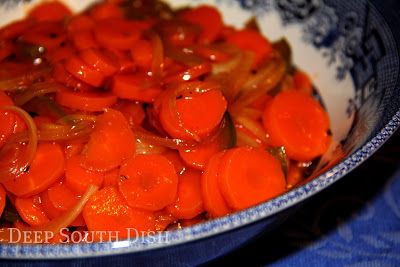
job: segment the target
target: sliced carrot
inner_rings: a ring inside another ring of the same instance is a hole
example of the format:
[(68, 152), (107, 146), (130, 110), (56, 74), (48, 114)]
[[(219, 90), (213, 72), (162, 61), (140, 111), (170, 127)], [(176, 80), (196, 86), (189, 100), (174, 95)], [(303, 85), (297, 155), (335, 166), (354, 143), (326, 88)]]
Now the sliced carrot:
[(35, 25), (36, 21), (31, 19), (22, 19), (24, 20), (19, 20), (6, 25), (0, 29), (0, 39), (4, 40), (8, 40), (13, 39), (18, 37), (27, 31)]
[(131, 56), (136, 65), (140, 67), (141, 69), (146, 70), (150, 70), (152, 66), (152, 60), (153, 56), (152, 55), (153, 51), (153, 47), (151, 42), (146, 40), (140, 40), (135, 43), (130, 52), (131, 52)]
[(112, 107), (122, 113), (123, 113), (128, 122), (131, 127), (135, 127), (140, 126), (143, 122), (146, 116), (145, 112), (141, 103), (124, 100), (120, 100)]
[(97, 24), (94, 31), (97, 41), (103, 46), (107, 48), (125, 50), (130, 50), (133, 46), (140, 38), (142, 29), (138, 28), (139, 24), (134, 21), (130, 21), (113, 19), (109, 19), (101, 21)]
[(241, 210), (252, 206), (277, 196), (285, 191), (286, 187), (285, 178), (279, 161), (270, 154), (264, 150), (248, 147), (240, 147), (231, 150), (225, 155), (221, 164), (220, 174), (218, 177), (218, 185), (224, 198), (227, 202), (228, 206), (235, 210)]
[(121, 98), (126, 99), (151, 103), (159, 96), (162, 90), (160, 85), (156, 82), (150, 77), (145, 74), (139, 73), (134, 74), (118, 74), (113, 76), (112, 85), (112, 90), (114, 94)]
[(101, 50), (95, 49), (87, 49), (80, 52), (80, 56), (86, 64), (87, 64), (103, 74), (107, 77), (112, 75), (117, 72), (120, 68), (119, 64), (116, 60), (111, 57), (107, 56), (107, 54), (102, 52)]
[(99, 46), (96, 40), (95, 40), (93, 32), (90, 30), (81, 30), (73, 32), (69, 35), (75, 48), (79, 50), (83, 50), (91, 48), (96, 48)]
[(55, 80), (56, 81), (66, 86), (75, 90), (82, 91), (89, 91), (93, 90), (93, 86), (90, 85), (76, 78), (66, 71), (64, 65), (60, 63), (56, 63), (53, 68), (53, 70), (52, 75)]
[(61, 3), (57, 1), (51, 1), (47, 2), (44, 2), (30, 10), (27, 17), (35, 19), (39, 21), (59, 21), (63, 19), (68, 16), (71, 16), (72, 14), (71, 10), (67, 7)]
[(39, 143), (35, 157), (28, 171), (18, 177), (4, 182), (3, 184), (8, 191), (19, 197), (27, 197), (32, 196), (45, 190), (49, 186), (58, 180), (64, 174), (64, 154), (60, 145), (48, 143)]
[(57, 49), (53, 49), (49, 51), (47, 51), (47, 55), (46, 56), (49, 61), (54, 64), (63, 60), (67, 59), (73, 55), (74, 55), (75, 51), (75, 49), (71, 47), (73, 46), (66, 45)]
[(79, 201), (79, 197), (75, 192), (71, 191), (67, 185), (68, 184), (64, 182), (62, 183), (58, 183), (52, 187), (48, 188), (47, 192), (48, 196), (54, 207), (62, 211), (66, 211), (70, 209)]
[(110, 232), (106, 233), (101, 237), (99, 231), (118, 231), (118, 238), (133, 238), (144, 233), (151, 231), (155, 231), (156, 227), (155, 215), (151, 212), (135, 209), (128, 206), (122, 196), (115, 187), (106, 187), (93, 194), (85, 206), (83, 211), (83, 215), (89, 231), (97, 232), (95, 239), (102, 241), (108, 241), (109, 238), (116, 238), (115, 234), (111, 237)]
[(204, 211), (203, 204), (201, 188), (201, 172), (197, 171), (187, 170), (179, 178), (177, 198), (173, 203), (167, 206), (167, 210), (177, 219), (191, 219), (202, 213)]
[(95, 27), (95, 23), (91, 17), (87, 15), (81, 14), (82, 15), (73, 16), (68, 22), (66, 27), (69, 33), (70, 32), (71, 33), (79, 31), (87, 31), (91, 30)]
[[(58, 217), (62, 215), (62, 211), (57, 208), (50, 199), (49, 197), (48, 190), (44, 190), (40, 195), (41, 201), (41, 206), (46, 215), (49, 219), (53, 219)], [(51, 186), (50, 185), (49, 189), (53, 187), (55, 185)]]
[(49, 220), (41, 206), (41, 202), (40, 197), (36, 195), (28, 198), (21, 198), (17, 197), (15, 203), (15, 207), (24, 222), (25, 222), (32, 226), (36, 226), (45, 224), (49, 222)]
[(220, 173), (221, 163), (224, 156), (226, 152), (220, 152), (212, 157), (208, 163), (206, 169), (202, 175), (201, 182), (201, 188), (203, 200), (203, 204), (205, 209), (208, 213), (211, 218), (220, 217), (229, 214), (232, 210), (227, 204), (219, 188), (218, 181)]
[(113, 3), (105, 2), (106, 3), (101, 3), (94, 6), (90, 11), (90, 16), (96, 20), (108, 19), (113, 18), (123, 18), (123, 12), (121, 8), (114, 4)]
[[(188, 139), (193, 139), (193, 135), (196, 135), (201, 138), (208, 136), (220, 123), (227, 108), (227, 103), (220, 90), (210, 90), (203, 93), (196, 93), (192, 95), (189, 93), (185, 96), (176, 100), (176, 110), (171, 109), (171, 101), (175, 100), (167, 98), (162, 103), (159, 116), (163, 127), (168, 134), (175, 138)], [(201, 88), (202, 84), (201, 82), (198, 87)], [(183, 84), (182, 86), (191, 86), (189, 85)]]
[(328, 149), (330, 138), (328, 134), (329, 124), (329, 118), (327, 114), (318, 102), (310, 96), (295, 90), (288, 90), (277, 95), (266, 109), (263, 115), (263, 123), (266, 130), (270, 136), (271, 143), (275, 146), (284, 146), (289, 157), (298, 161), (309, 161), (322, 154)]
[(179, 17), (184, 20), (192, 23), (201, 26), (202, 31), (199, 37), (199, 42), (207, 44), (212, 42), (216, 40), (219, 34), (223, 27), (223, 23), (221, 14), (219, 12), (216, 8), (209, 6), (203, 5), (183, 12)]
[(311, 95), (312, 94), (313, 88), (312, 82), (309, 76), (304, 72), (300, 71), (296, 71), (294, 75), (293, 76), (294, 88), (309, 95)]
[(1, 216), (4, 210), (6, 203), (6, 192), (3, 186), (1, 184), (0, 186), (0, 216)]
[(155, 212), (154, 214), (156, 219), (156, 231), (162, 231), (166, 230), (168, 226), (176, 222), (177, 220), (174, 216), (169, 213), (166, 209), (163, 209), (163, 210)]
[(115, 58), (118, 62), (120, 67), (120, 70), (118, 70), (122, 73), (132, 73), (136, 71), (137, 70), (136, 66), (128, 52), (119, 50), (117, 49), (108, 48), (108, 49), (110, 56)]
[(195, 80), (196, 79), (212, 71), (212, 67), (211, 64), (207, 63), (203, 63), (198, 65), (197, 65), (185, 70), (184, 71), (165, 78), (165, 83), (176, 83)]
[(9, 137), (14, 133), (14, 129), (16, 122), (16, 115), (15, 115), (11, 112), (3, 110), (1, 110), (2, 105), (3, 106), (11, 106), (13, 105), (13, 101), (11, 99), (7, 94), (2, 91), (0, 91), (0, 147), (4, 144)]
[(249, 29), (242, 29), (244, 30), (237, 31), (228, 36), (226, 40), (229, 43), (236, 45), (240, 49), (252, 52), (255, 54), (255, 59), (254, 66), (261, 64), (265, 60), (271, 55), (273, 50), (272, 45), (267, 38), (263, 36), (256, 31)]
[(65, 180), (65, 184), (71, 189), (80, 194), (83, 194), (91, 184), (96, 185), (100, 187), (102, 185), (104, 178), (104, 174), (99, 172), (88, 170), (81, 166), (84, 159), (82, 155), (78, 155), (72, 157), (66, 161)]
[(173, 150), (168, 150), (167, 152), (163, 153), (163, 156), (167, 158), (174, 166), (175, 170), (178, 175), (182, 175), (185, 172), (186, 168), (186, 167), (182, 159), (179, 155), (177, 151)]
[(162, 37), (167, 46), (176, 47), (181, 47), (190, 46), (194, 44), (201, 31), (200, 27), (198, 25), (190, 24), (184, 21), (180, 20), (165, 20), (159, 28)]
[(178, 185), (178, 177), (172, 164), (164, 156), (158, 155), (138, 155), (133, 158), (128, 160), (121, 166), (120, 175), (122, 178), (119, 184), (119, 190), (127, 202), (132, 207), (153, 211), (160, 210), (173, 202), (176, 198)]
[(76, 92), (66, 89), (62, 89), (64, 90), (59, 90), (56, 94), (56, 100), (60, 105), (76, 110), (88, 111), (90, 112), (101, 111), (113, 105), (117, 102), (117, 97), (109, 93), (93, 92)]
[(97, 87), (101, 85), (103, 83), (104, 79), (104, 75), (93, 68), (87, 64), (80, 58), (77, 56), (72, 56), (72, 57), (68, 59), (65, 63), (65, 69), (71, 74), (77, 78), (93, 86)]
[(116, 168), (114, 169), (104, 173), (104, 176), (103, 187), (112, 186), (113, 186), (117, 187), (120, 179), (119, 171), (120, 172), (119, 168)]
[(41, 22), (36, 25), (28, 31), (21, 36), (21, 40), (32, 44), (41, 45), (49, 49), (57, 48), (61, 46), (61, 44), (65, 41), (67, 37), (62, 25), (60, 23), (52, 22)]
[(196, 169), (201, 170), (205, 169), (207, 163), (213, 155), (217, 153), (223, 149), (220, 138), (215, 138), (214, 140), (202, 143), (192, 149), (188, 148), (184, 149), (179, 149), (179, 154), (183, 161), (189, 166)]
[(135, 144), (136, 140), (134, 135), (129, 126), (129, 124), (122, 113), (118, 111), (110, 109), (107, 109), (105, 113), (99, 116), (96, 122), (95, 128), (90, 137), (90, 140), (84, 153), (85, 157), (85, 161), (84, 164), (86, 168), (99, 171), (108, 171), (113, 169), (120, 165), (125, 160), (133, 156), (135, 152)]
[(72, 141), (66, 144), (65, 145), (64, 154), (65, 152), (65, 158), (68, 159), (74, 156), (81, 154), (82, 150), (83, 151), (85, 143), (79, 140), (75, 141)]

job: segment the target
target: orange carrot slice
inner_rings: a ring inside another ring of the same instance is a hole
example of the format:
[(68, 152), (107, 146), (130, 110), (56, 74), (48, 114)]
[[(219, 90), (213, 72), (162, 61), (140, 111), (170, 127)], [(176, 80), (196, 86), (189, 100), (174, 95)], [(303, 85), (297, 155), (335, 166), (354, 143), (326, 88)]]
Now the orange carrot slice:
[(71, 33), (79, 31), (86, 31), (91, 30), (95, 27), (95, 23), (91, 17), (86, 15), (76, 15), (78, 16), (74, 16), (67, 22), (67, 26), (66, 27), (68, 32), (72, 32)]
[(45, 224), (49, 222), (49, 220), (41, 206), (41, 201), (39, 196), (31, 196), (33, 197), (25, 198), (21, 198), (17, 197), (15, 203), (15, 207), (24, 222), (25, 222), (32, 226), (36, 226)]
[(91, 135), (90, 139), (84, 154), (85, 157), (84, 162), (84, 166), (89, 169), (100, 171), (108, 171), (113, 169), (120, 165), (125, 160), (133, 156), (135, 152), (135, 145), (136, 139), (127, 121), (122, 113), (118, 111), (107, 108), (106, 112), (98, 117), (94, 130)]
[(117, 238), (116, 234), (112, 236), (110, 233), (100, 236), (100, 231), (118, 231), (118, 238), (133, 238), (145, 232), (154, 231), (156, 227), (156, 221), (153, 213), (132, 208), (128, 206), (121, 195), (115, 187), (106, 187), (93, 194), (85, 206), (83, 212), (83, 216), (89, 231), (97, 232), (95, 239), (102, 241), (106, 241)]
[(78, 155), (72, 157), (66, 161), (65, 180), (66, 185), (71, 189), (80, 194), (84, 194), (90, 185), (96, 185), (100, 187), (102, 185), (104, 178), (104, 174), (86, 169), (81, 166), (84, 159), (82, 155)]
[[(227, 107), (227, 102), (219, 89), (212, 89), (203, 93), (193, 93), (187, 92), (178, 99), (174, 99), (180, 95), (169, 96), (164, 98), (161, 105), (160, 112), (160, 121), (163, 127), (168, 134), (173, 137), (188, 140), (194, 139), (196, 136), (200, 138), (206, 137), (220, 124)], [(182, 86), (194, 86), (201, 90), (203, 83), (194, 82), (192, 83), (182, 84)], [(176, 102), (175, 109), (173, 102), (174, 100)]]
[(146, 116), (142, 104), (135, 102), (128, 101), (124, 100), (120, 100), (112, 107), (122, 113), (123, 113), (128, 122), (131, 127), (140, 126), (143, 122)]
[(43, 191), (63, 175), (64, 171), (64, 155), (63, 150), (60, 145), (48, 143), (39, 143), (35, 157), (28, 171), (18, 177), (7, 181), (3, 183), (4, 187), (10, 192), (19, 197), (27, 197), (32, 196)]
[(128, 160), (121, 166), (120, 175), (122, 178), (119, 184), (119, 190), (129, 205), (133, 207), (153, 211), (162, 209), (173, 202), (177, 196), (178, 180), (177, 175), (173, 166), (166, 158), (160, 155), (138, 155), (133, 158)]
[(72, 13), (70, 9), (61, 3), (57, 1), (51, 1), (49, 2), (44, 2), (30, 10), (28, 14), (28, 17), (35, 19), (39, 21), (59, 21), (63, 19), (68, 16), (72, 15)]
[(322, 154), (328, 149), (330, 138), (328, 134), (329, 124), (329, 117), (318, 102), (310, 96), (295, 90), (288, 90), (277, 95), (266, 109), (263, 115), (263, 123), (266, 130), (269, 133), (271, 142), (275, 146), (284, 146), (289, 157), (298, 161), (309, 161)]
[(150, 77), (145, 74), (139, 73), (134, 74), (118, 74), (113, 77), (112, 86), (112, 90), (114, 94), (123, 99), (152, 103), (160, 94), (162, 92), (160, 84), (156, 82)]
[(177, 198), (174, 203), (170, 204), (167, 209), (175, 218), (180, 219), (191, 219), (195, 217), (204, 211), (203, 204), (200, 179), (201, 181), (201, 172), (188, 170), (183, 173), (179, 178)]
[(105, 53), (104, 54), (101, 50), (95, 49), (88, 49), (80, 52), (80, 56), (83, 60), (86, 63), (98, 71), (102, 73), (107, 77), (112, 75), (117, 72), (120, 68), (119, 63)]
[(136, 65), (140, 67), (141, 69), (146, 70), (150, 70), (152, 66), (152, 62), (153, 54), (152, 56), (153, 51), (153, 47), (151, 42), (146, 40), (139, 40), (139, 41), (135, 43), (135, 44), (131, 50), (131, 56)]
[(82, 59), (77, 56), (71, 56), (65, 63), (65, 69), (71, 74), (77, 78), (93, 86), (97, 87), (101, 85), (103, 83), (104, 79), (104, 75), (84, 62)]
[(206, 168), (202, 176), (201, 181), (201, 188), (203, 200), (203, 204), (205, 209), (208, 213), (211, 218), (220, 217), (229, 214), (232, 210), (227, 204), (219, 188), (218, 181), (220, 173), (221, 163), (224, 156), (226, 152), (220, 152), (212, 157), (208, 163)]
[(138, 28), (139, 24), (134, 21), (130, 21), (115, 19), (108, 19), (98, 22), (94, 31), (97, 41), (105, 48), (125, 50), (130, 50), (133, 46), (140, 38), (142, 29)]
[(108, 19), (113, 18), (123, 18), (123, 12), (121, 8), (114, 4), (113, 3), (105, 2), (106, 3), (102, 3), (98, 4), (92, 8), (91, 8), (90, 12), (90, 16), (96, 20)]
[(235, 45), (240, 49), (252, 52), (255, 54), (255, 58), (254, 67), (260, 64), (272, 54), (273, 48), (271, 43), (266, 38), (256, 31), (249, 29), (242, 29), (244, 30), (237, 31), (228, 36), (227, 42)]
[(4, 210), (6, 203), (6, 192), (3, 186), (1, 184), (0, 186), (0, 216), (1, 216)]
[(81, 30), (70, 33), (70, 37), (72, 42), (74, 46), (77, 50), (83, 50), (93, 48), (97, 48), (99, 45), (95, 39), (94, 36), (93, 32), (90, 30)]
[(56, 94), (56, 100), (60, 105), (76, 110), (88, 111), (90, 112), (101, 111), (115, 104), (117, 100), (116, 96), (109, 93), (93, 92), (75, 92), (71, 90), (65, 89), (61, 89)]
[(61, 24), (54, 22), (42, 22), (37, 24), (32, 28), (28, 31), (23, 34), (20, 38), (25, 42), (43, 46), (47, 48), (47, 49), (51, 49), (60, 47), (62, 43), (66, 40), (66, 34)]
[(41, 194), (41, 198), (43, 206), (43, 208), (48, 216), (52, 219), (59, 216), (63, 212), (67, 211), (73, 207), (79, 200), (78, 194), (74, 192), (67, 186), (65, 182), (57, 182)]
[(199, 42), (207, 44), (215, 41), (223, 27), (222, 17), (218, 10), (210, 6), (203, 5), (183, 12), (180, 17), (180, 18), (184, 20), (192, 23), (201, 26), (202, 31), (199, 37)]
[(221, 165), (220, 174), (218, 177), (218, 184), (222, 194), (228, 205), (235, 210), (241, 210), (255, 205), (272, 198), (284, 192), (286, 188), (285, 178), (279, 161), (266, 151), (260, 149), (247, 147), (240, 147), (231, 150), (226, 154)]

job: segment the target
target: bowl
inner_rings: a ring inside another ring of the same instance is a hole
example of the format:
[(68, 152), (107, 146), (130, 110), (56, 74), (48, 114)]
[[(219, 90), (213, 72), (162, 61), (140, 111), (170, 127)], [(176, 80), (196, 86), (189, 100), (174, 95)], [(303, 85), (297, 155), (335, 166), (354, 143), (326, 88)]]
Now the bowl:
[[(400, 3), (393, 0), (380, 1), (376, 0), (339, 1), (335, 0), (213, 0), (197, 0), (193, 1), (171, 0), (167, 2), (174, 7), (203, 4), (216, 5), (222, 13), (226, 23), (241, 27), (251, 16), (256, 16), (262, 31), (269, 39), (274, 40), (285, 37), (292, 46), (294, 63), (300, 68), (309, 73), (322, 101), (330, 116), (333, 141), (331, 148), (322, 158), (317, 170), (318, 175), (279, 197), (243, 211), (221, 218), (208, 221), (185, 229), (159, 233), (153, 236), (141, 237), (124, 241), (86, 244), (53, 245), (39, 244), (0, 244), (0, 257), (11, 261), (16, 260), (20, 263), (29, 260), (43, 261), (58, 260), (58, 264), (69, 264), (79, 260), (89, 264), (122, 264), (135, 263), (141, 265), (196, 265), (218, 257), (239, 246), (261, 232), (271, 230), (280, 223), (297, 207), (317, 193), (330, 186), (358, 166), (376, 151), (394, 132), (400, 124), (400, 53)], [(29, 8), (41, 1), (34, 0), (5, 0), (0, 3), (0, 26), (25, 15)], [(63, 1), (75, 11), (80, 11), (95, 1)], [(343, 148), (339, 154), (337, 148), (339, 144)]]

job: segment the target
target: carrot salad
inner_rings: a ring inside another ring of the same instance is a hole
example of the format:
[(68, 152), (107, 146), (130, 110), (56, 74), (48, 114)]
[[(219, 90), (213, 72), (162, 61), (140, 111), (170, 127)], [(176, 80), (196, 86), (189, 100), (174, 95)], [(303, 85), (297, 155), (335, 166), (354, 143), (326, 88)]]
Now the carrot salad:
[(0, 29), (0, 201), (1, 223), (0, 240), (8, 241), (7, 229), (44, 230), (54, 233), (53, 243), (62, 242), (60, 231), (67, 235), (77, 231), (119, 231), (122, 237), (128, 237), (127, 229), (132, 228), (146, 232), (174, 229), (237, 212), (278, 196), (301, 182), (308, 176), (319, 157), (326, 152), (331, 141), (329, 117), (315, 95), (310, 76), (293, 66), (290, 47), (285, 39), (273, 42), (261, 34), (256, 21), (252, 19), (239, 29), (224, 24), (222, 15), (215, 7), (205, 5), (174, 10), (164, 3), (157, 1), (112, 0), (95, 4), (80, 14), (73, 14), (69, 8), (58, 2), (45, 2), (31, 9), (25, 18), (6, 25)]

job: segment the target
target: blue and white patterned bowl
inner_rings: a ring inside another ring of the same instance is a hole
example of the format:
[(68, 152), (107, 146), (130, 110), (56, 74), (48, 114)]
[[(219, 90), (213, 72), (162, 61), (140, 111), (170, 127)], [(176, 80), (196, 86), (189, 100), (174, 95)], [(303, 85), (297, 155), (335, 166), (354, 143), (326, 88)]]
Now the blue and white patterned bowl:
[[(400, 3), (395, 0), (354, 0), (350, 1), (328, 0), (169, 0), (173, 6), (192, 5), (203, 3), (217, 5), (222, 12), (227, 23), (240, 26), (251, 16), (257, 16), (261, 29), (272, 40), (285, 36), (292, 45), (296, 65), (310, 74), (330, 115), (334, 140), (333, 148), (323, 158), (327, 161), (332, 160), (332, 152), (335, 145), (341, 143), (349, 156), (338, 164), (311, 181), (275, 199), (238, 213), (181, 230), (161, 233), (155, 236), (126, 241), (89, 244), (55, 245), (0, 245), (0, 258), (12, 260), (59, 260), (58, 265), (84, 259), (87, 264), (135, 263), (139, 265), (191, 265), (198, 264), (219, 256), (239, 246), (262, 231), (271, 229), (283, 219), (293, 207), (337, 181), (356, 167), (372, 154), (390, 137), (400, 124), (400, 78), (399, 74), (400, 28)], [(40, 1), (18, 0), (1, 0), (0, 5), (0, 26), (23, 16), (30, 7)], [(82, 10), (94, 1), (71, 0), (66, 3), (76, 11)]]

